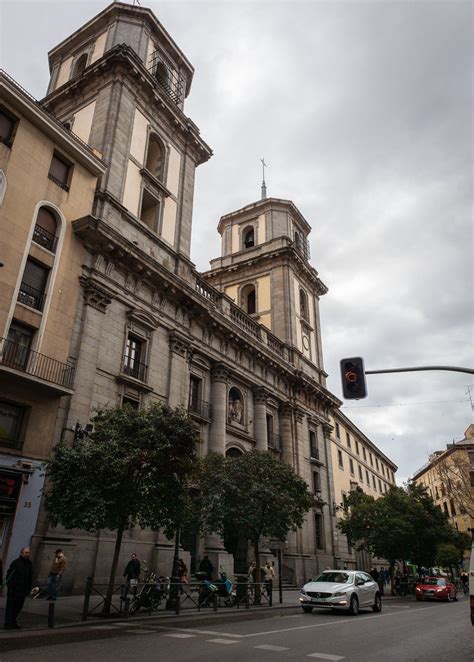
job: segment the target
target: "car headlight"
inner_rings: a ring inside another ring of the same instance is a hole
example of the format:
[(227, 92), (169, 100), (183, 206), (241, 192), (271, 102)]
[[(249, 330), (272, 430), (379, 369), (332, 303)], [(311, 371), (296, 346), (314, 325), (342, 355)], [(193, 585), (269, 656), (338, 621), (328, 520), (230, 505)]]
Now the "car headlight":
[(307, 596), (307, 595), (304, 589), (301, 589), (300, 592), (301, 595), (306, 596)]
[(346, 596), (345, 592), (337, 592), (333, 594), (333, 597), (344, 597)]

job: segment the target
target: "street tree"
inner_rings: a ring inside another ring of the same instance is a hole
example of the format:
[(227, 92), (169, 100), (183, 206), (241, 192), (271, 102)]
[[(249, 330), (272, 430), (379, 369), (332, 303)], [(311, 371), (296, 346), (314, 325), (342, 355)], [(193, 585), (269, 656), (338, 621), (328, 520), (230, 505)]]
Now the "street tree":
[(263, 536), (284, 541), (289, 531), (298, 529), (303, 524), (306, 514), (315, 504), (314, 496), (303, 479), (296, 475), (291, 467), (277, 459), (269, 452), (254, 450), (232, 459), (210, 453), (202, 464), (200, 476), (200, 496), (201, 528), (224, 535), (226, 530), (238, 531), (239, 535), (249, 540), (254, 550), (256, 565), (260, 569), (260, 544)]
[(435, 560), (437, 565), (444, 568), (449, 568), (452, 576), (453, 574), (453, 567), (458, 567), (462, 557), (458, 548), (454, 545), (450, 543), (444, 543), (439, 545), (436, 554)]
[(147, 409), (135, 410), (130, 407), (100, 410), (93, 418), (93, 433), (75, 441), (72, 446), (61, 441), (46, 463), (47, 486), (45, 490), (45, 505), (52, 525), (60, 524), (68, 529), (77, 528), (90, 532), (105, 528), (116, 532), (115, 545), (103, 615), (109, 614), (123, 534), (126, 528), (137, 525), (143, 528), (162, 529), (170, 538), (187, 508), (187, 479), (195, 463), (197, 433), (184, 408), (174, 409), (158, 403)]
[(434, 466), (435, 472), (439, 480), (457, 507), (461, 514), (466, 514), (474, 519), (474, 500), (472, 497), (472, 490), (470, 478), (470, 465), (467, 451), (454, 446), (451, 452), (446, 452), (437, 459)]

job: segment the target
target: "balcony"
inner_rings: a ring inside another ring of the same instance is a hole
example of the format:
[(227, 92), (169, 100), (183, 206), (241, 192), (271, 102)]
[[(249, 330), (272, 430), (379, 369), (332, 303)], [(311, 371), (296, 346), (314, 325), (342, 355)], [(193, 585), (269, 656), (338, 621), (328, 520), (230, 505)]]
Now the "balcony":
[(8, 372), (20, 373), (40, 381), (46, 385), (54, 385), (59, 388), (54, 389), (60, 391), (63, 389), (69, 394), (73, 388), (75, 371), (74, 366), (58, 361), (50, 357), (30, 349), (24, 346), (6, 339), (1, 339), (0, 370), (8, 369)]
[(36, 225), (33, 234), (33, 241), (38, 245), (48, 250), (53, 253), (57, 252), (56, 251), (57, 241), (57, 237), (38, 225)]
[(33, 287), (22, 281), (18, 294), (18, 301), (25, 305), (41, 312), (43, 309), (46, 296), (44, 292)]
[(123, 374), (134, 379), (144, 382), (146, 381), (147, 371), (147, 365), (126, 354), (125, 354), (123, 358), (122, 373)]
[(295, 238), (294, 247), (297, 251), (304, 259), (309, 261), (310, 257), (310, 248), (309, 241), (305, 237), (299, 236)]
[(165, 51), (161, 49), (158, 49), (151, 54), (150, 63), (148, 70), (154, 77), (161, 91), (172, 100), (178, 107), (184, 99), (185, 93), (185, 81), (180, 72), (176, 71), (169, 61)]
[(191, 415), (195, 415), (199, 417), (204, 419), (211, 420), (212, 411), (212, 407), (211, 403), (201, 400), (197, 399), (189, 400), (188, 410)]
[(323, 464), (323, 460), (320, 456), (320, 452), (318, 447), (314, 445), (311, 445), (310, 450), (310, 461), (315, 464), (321, 465)]
[(274, 449), (272, 450), (280, 451), (281, 449), (281, 440), (279, 436), (275, 434), (271, 433), (268, 433), (267, 437), (268, 441), (268, 445), (269, 449)]

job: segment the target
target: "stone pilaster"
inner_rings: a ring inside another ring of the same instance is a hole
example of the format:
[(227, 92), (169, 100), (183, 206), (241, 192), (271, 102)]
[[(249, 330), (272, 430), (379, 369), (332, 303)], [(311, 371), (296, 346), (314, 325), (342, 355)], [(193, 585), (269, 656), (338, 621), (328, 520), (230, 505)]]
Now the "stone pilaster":
[(292, 424), (293, 407), (288, 403), (280, 405), (279, 412), (279, 425), (281, 441), (282, 460), (293, 467), (294, 456), (293, 451)]
[(215, 364), (211, 371), (211, 392), (212, 420), (210, 428), (209, 441), (209, 450), (225, 455), (226, 438), (227, 406), (227, 390), (229, 374), (227, 368), (222, 364)]
[(254, 433), (256, 444), (256, 449), (259, 450), (264, 451), (268, 450), (268, 440), (267, 421), (266, 417), (267, 413), (267, 401), (268, 393), (263, 389), (258, 389), (254, 391)]
[(187, 399), (186, 386), (188, 383), (188, 377), (189, 368), (187, 359), (190, 348), (189, 340), (183, 335), (176, 330), (172, 330), (169, 335), (170, 343), (170, 367), (168, 397), (168, 404), (173, 407), (180, 405), (187, 406)]

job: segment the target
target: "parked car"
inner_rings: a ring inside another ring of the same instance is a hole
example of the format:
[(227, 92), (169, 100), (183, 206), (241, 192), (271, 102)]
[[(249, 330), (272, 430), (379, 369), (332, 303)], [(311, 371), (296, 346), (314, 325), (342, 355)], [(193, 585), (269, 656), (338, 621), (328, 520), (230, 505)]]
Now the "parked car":
[(304, 585), (300, 593), (300, 601), (303, 611), (309, 613), (316, 607), (341, 611), (346, 611), (354, 616), (359, 613), (360, 608), (371, 608), (375, 612), (382, 612), (382, 603), (379, 588), (377, 584), (370, 575), (362, 571), (326, 570), (313, 580)]
[(437, 600), (446, 601), (457, 600), (457, 591), (456, 587), (448, 578), (435, 576), (433, 577), (424, 577), (417, 583), (415, 591), (416, 601), (426, 600)]

